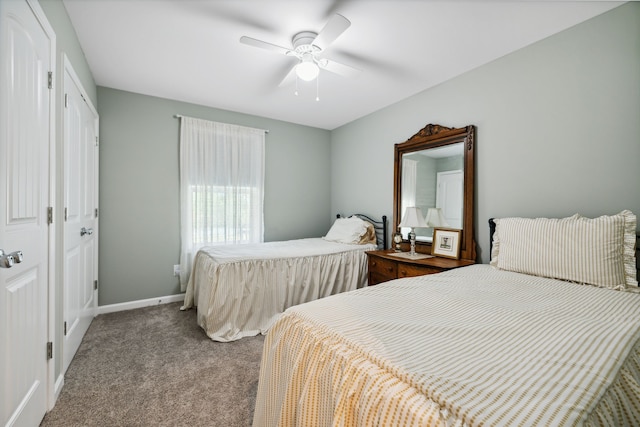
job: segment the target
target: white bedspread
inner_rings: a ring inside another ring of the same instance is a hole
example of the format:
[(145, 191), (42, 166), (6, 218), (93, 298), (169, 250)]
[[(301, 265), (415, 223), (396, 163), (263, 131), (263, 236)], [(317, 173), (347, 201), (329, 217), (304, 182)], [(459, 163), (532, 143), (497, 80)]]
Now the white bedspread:
[(200, 250), (195, 257), (193, 270), (187, 286), (183, 310), (197, 305), (197, 321), (211, 339), (218, 341), (233, 341), (243, 337), (266, 333), (282, 312), (289, 307), (338, 293), (356, 289), (365, 286), (367, 282), (367, 259), (365, 251), (377, 249), (375, 245), (360, 245), (336, 243), (319, 238), (311, 238), (247, 245), (230, 245), (206, 247)]
[(497, 270), (487, 265), (476, 265), (438, 274), (397, 280), (290, 308), (271, 329), (265, 341), (253, 426), (567, 426), (640, 426), (640, 295)]

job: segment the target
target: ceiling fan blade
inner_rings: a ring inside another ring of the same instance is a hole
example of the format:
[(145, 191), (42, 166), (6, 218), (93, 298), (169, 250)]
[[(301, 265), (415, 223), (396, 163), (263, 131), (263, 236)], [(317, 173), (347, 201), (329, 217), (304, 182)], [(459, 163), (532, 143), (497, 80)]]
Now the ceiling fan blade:
[(278, 86), (280, 87), (284, 87), (289, 85), (294, 81), (295, 77), (296, 64), (292, 67), (288, 73), (279, 84)]
[(312, 44), (323, 50), (324, 50), (348, 28), (352, 24), (348, 19), (341, 15), (336, 13), (330, 19), (314, 40)]
[(263, 49), (268, 50), (286, 55), (291, 49), (283, 47), (246, 36), (242, 36), (239, 41), (244, 44)]
[(401, 78), (413, 78), (413, 77), (406, 67), (400, 66), (371, 55), (368, 55), (351, 52), (344, 52), (346, 51), (333, 51), (332, 54), (337, 55), (342, 59), (348, 60), (349, 63), (357, 64), (358, 65), (365, 69), (373, 69)]
[(322, 59), (323, 63), (321, 68), (336, 74), (347, 77), (354, 77), (360, 74), (361, 70), (355, 68), (350, 66), (327, 59)]

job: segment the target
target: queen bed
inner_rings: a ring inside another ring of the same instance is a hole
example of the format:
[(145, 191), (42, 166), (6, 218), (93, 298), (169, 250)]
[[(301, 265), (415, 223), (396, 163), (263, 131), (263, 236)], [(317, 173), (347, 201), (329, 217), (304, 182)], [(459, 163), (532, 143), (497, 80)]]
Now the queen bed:
[(346, 218), (338, 217), (324, 238), (312, 238), (244, 245), (225, 245), (205, 247), (196, 254), (186, 291), (183, 310), (197, 306), (197, 322), (212, 340), (225, 342), (265, 333), (285, 309), (295, 305), (366, 286), (367, 282), (367, 262), (366, 251), (386, 247), (387, 220), (384, 215), (380, 222), (362, 214), (356, 214)]
[(640, 301), (635, 258), (636, 216), (626, 210), (617, 215), (588, 219), (578, 215), (560, 219), (496, 219), (490, 265), (475, 265), (431, 275), (396, 280), (293, 307), (286, 311), (269, 331), (265, 341), (253, 425), (258, 426), (533, 426), (622, 426), (640, 425)]

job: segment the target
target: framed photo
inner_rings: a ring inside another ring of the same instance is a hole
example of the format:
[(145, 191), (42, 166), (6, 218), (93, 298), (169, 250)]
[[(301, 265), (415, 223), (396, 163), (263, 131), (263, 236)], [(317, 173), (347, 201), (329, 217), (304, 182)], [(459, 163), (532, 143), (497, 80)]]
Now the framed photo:
[(434, 228), (433, 234), (432, 251), (432, 255), (449, 258), (459, 259), (460, 255), (460, 250), (461, 230), (457, 229)]

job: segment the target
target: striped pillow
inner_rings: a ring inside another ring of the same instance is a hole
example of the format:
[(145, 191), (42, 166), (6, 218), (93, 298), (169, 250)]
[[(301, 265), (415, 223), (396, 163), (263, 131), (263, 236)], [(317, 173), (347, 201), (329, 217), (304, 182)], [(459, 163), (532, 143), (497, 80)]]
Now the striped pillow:
[(577, 214), (570, 217), (559, 219), (537, 218), (504, 218), (495, 220), (496, 226), (490, 265), (500, 269), (622, 290), (633, 287), (637, 288), (635, 257), (635, 241), (636, 217), (631, 211), (625, 210), (616, 215), (588, 219)]

